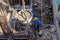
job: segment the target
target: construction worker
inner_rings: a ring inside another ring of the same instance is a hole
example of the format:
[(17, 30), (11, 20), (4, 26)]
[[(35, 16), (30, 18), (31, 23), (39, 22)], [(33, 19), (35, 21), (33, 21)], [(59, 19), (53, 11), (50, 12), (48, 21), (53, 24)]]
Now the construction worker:
[(39, 18), (35, 17), (34, 17), (32, 21), (33, 25), (36, 31), (37, 29), (39, 32), (39, 27), (41, 24), (41, 20)]

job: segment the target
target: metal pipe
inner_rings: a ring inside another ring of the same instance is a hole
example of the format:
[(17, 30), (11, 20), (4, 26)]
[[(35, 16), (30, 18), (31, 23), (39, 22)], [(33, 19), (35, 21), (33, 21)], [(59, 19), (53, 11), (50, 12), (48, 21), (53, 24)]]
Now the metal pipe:
[[(41, 21), (43, 21), (42, 12), (42, 0), (41, 1)], [(42, 23), (43, 25), (43, 22)]]

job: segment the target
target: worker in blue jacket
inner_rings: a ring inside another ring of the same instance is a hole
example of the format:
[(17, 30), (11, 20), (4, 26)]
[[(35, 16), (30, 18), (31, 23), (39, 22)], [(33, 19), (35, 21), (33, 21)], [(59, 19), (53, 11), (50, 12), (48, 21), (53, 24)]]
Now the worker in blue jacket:
[(39, 18), (35, 17), (34, 17), (32, 21), (32, 22), (36, 31), (37, 29), (39, 32), (39, 28), (41, 24), (41, 20)]

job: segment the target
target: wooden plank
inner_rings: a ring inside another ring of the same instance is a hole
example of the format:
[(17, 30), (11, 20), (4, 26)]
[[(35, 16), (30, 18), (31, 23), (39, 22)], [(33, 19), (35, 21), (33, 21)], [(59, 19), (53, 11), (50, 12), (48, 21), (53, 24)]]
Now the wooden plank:
[(3, 32), (1, 28), (1, 25), (0, 27), (0, 33), (4, 33)]

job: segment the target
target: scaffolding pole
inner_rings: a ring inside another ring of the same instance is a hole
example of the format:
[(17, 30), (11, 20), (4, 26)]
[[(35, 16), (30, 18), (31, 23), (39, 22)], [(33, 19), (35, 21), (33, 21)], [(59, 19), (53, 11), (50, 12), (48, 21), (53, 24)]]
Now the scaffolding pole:
[(58, 36), (58, 39), (60, 40), (60, 31), (59, 22), (56, 16), (58, 15), (56, 15), (58, 12), (58, 6), (56, 2), (56, 0), (52, 0), (53, 8), (53, 12), (54, 20), (54, 24), (56, 28)]

